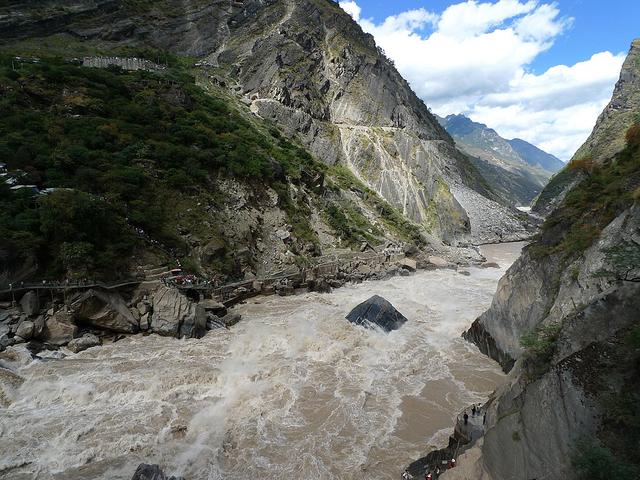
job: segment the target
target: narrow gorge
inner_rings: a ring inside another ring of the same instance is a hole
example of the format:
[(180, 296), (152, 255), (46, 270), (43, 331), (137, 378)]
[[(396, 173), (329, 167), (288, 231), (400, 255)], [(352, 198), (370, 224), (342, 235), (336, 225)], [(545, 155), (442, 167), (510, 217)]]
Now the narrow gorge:
[[(516, 0), (450, 2), (437, 13), (427, 5), (381, 19), (360, 14), (362, 2), (323, 0), (10, 0), (0, 5), (0, 478), (10, 480), (176, 480), (315, 479), (568, 480), (640, 478), (640, 340), (640, 40), (633, 41), (611, 98), (584, 144), (567, 164), (557, 145), (580, 136), (581, 115), (605, 104), (587, 97), (588, 108), (570, 110), (570, 86), (561, 84), (544, 112), (556, 112), (557, 140), (543, 136), (549, 121), (525, 109), (544, 103), (538, 82), (585, 74), (589, 63), (552, 67), (542, 75), (523, 59), (508, 82), (493, 81), (510, 60), (483, 70), (490, 44), (463, 54), (459, 48), (496, 37), (523, 42), (516, 56), (533, 57), (554, 48), (538, 14), (560, 30), (572, 27), (574, 18), (557, 17), (560, 5)], [(432, 70), (461, 91), (448, 100), (429, 78), (415, 81), (422, 53), (438, 59)], [(416, 49), (415, 72), (394, 47), (394, 41), (407, 41)], [(611, 94), (614, 81), (579, 92)], [(593, 59), (616, 64), (617, 56), (600, 54)], [(457, 87), (461, 71), (472, 72)]]

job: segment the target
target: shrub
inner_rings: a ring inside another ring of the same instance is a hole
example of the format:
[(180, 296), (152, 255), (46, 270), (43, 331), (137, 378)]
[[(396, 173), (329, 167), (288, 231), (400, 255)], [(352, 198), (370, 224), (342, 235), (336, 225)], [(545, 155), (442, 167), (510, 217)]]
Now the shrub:
[(640, 145), (640, 123), (636, 123), (629, 128), (626, 133), (626, 140), (628, 145), (636, 147)]
[(527, 333), (521, 337), (520, 344), (525, 350), (538, 360), (545, 363), (549, 361), (554, 353), (557, 339), (561, 330), (561, 324), (557, 323), (550, 324), (536, 327), (533, 331)]
[(587, 155), (580, 158), (573, 159), (569, 162), (568, 167), (570, 170), (579, 171), (586, 174), (591, 174), (596, 167), (596, 164), (591, 155)]
[(636, 480), (639, 472), (635, 467), (625, 462), (625, 459), (614, 455), (610, 449), (591, 439), (580, 439), (576, 444), (571, 460), (579, 480), (607, 480), (611, 479), (622, 480)]

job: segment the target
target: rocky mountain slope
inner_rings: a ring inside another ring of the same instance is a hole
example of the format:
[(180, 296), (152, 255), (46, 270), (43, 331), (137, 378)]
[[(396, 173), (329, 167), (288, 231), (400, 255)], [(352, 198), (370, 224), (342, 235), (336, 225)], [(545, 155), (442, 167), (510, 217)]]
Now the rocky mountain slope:
[(563, 194), (544, 224), (539, 238), (527, 248), (501, 281), (491, 308), (478, 319), (464, 336), (510, 371), (507, 383), (495, 392), (488, 402), (484, 440), (467, 456), (472, 465), (458, 473), (450, 472), (444, 478), (531, 479), (597, 478), (604, 472), (613, 478), (636, 479), (640, 473), (640, 427), (635, 414), (640, 404), (637, 382), (640, 377), (640, 154), (640, 121), (626, 129), (624, 147), (613, 137), (614, 145), (603, 145), (610, 140), (598, 133), (605, 123), (619, 125), (640, 113), (631, 95), (627, 96), (630, 61), (635, 63), (636, 41), (613, 99), (628, 98), (632, 104), (616, 103), (621, 119), (608, 106), (596, 129), (597, 143), (588, 142), (593, 152), (605, 152), (574, 181), (576, 185)]
[(483, 124), (475, 122), (463, 115), (450, 115), (445, 118), (439, 118), (440, 123), (454, 139), (458, 147), (469, 156), (472, 162), (494, 190), (506, 201), (518, 206), (528, 206), (541, 191), (554, 173), (562, 168), (564, 164), (557, 158), (520, 139), (507, 140), (499, 136), (497, 132)]
[(526, 141), (518, 138), (507, 141), (511, 146), (527, 164), (533, 167), (537, 167), (550, 172), (555, 173), (561, 169), (566, 165), (561, 160)]
[(559, 203), (567, 192), (582, 179), (584, 170), (607, 161), (620, 152), (625, 146), (625, 135), (628, 129), (633, 123), (638, 121), (640, 106), (640, 40), (636, 39), (632, 43), (629, 53), (623, 65), (619, 80), (615, 87), (612, 99), (598, 119), (590, 136), (573, 157), (566, 168), (552, 179), (536, 200), (532, 208), (534, 212), (544, 216), (548, 215)]
[[(140, 2), (108, 0), (93, 2), (71, 0), (63, 3), (42, 0), (35, 2), (12, 2), (0, 12), (0, 34), (13, 51), (61, 50), (67, 56), (75, 49), (75, 55), (137, 52), (152, 46), (156, 50), (148, 56), (162, 62), (164, 50), (193, 60), (198, 83), (204, 87), (221, 89), (244, 101), (255, 115), (278, 125), (287, 136), (296, 135), (318, 160), (328, 165), (344, 165), (360, 181), (437, 240), (450, 244), (522, 238), (531, 234), (527, 219), (503, 204), (440, 126), (368, 35), (334, 2), (327, 0), (272, 0), (233, 2), (219, 0)], [(488, 211), (493, 213), (494, 223), (486, 227), (478, 221)]]

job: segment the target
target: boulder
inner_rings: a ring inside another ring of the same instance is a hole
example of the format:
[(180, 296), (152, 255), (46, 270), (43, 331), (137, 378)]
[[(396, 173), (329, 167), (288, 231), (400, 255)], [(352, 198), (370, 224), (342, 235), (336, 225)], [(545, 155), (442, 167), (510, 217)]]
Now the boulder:
[(403, 253), (404, 251), (405, 255), (411, 256), (416, 255), (420, 252), (419, 248), (414, 244), (405, 244), (403, 248)]
[(212, 330), (224, 328), (228, 328), (222, 319), (214, 315), (210, 314), (208, 314), (207, 321), (207, 330)]
[(499, 269), (500, 267), (498, 263), (494, 262), (486, 262), (482, 264), (479, 266), (486, 269), (489, 268), (494, 268)]
[(158, 465), (140, 464), (133, 475), (132, 480), (184, 480), (184, 477), (167, 476)]
[(0, 406), (4, 407), (8, 407), (16, 396), (16, 391), (25, 380), (17, 374), (6, 368), (0, 367)]
[(37, 339), (41, 339), (43, 336), (45, 329), (46, 324), (45, 323), (45, 319), (43, 316), (39, 316), (33, 320), (34, 328), (32, 336), (32, 338)]
[(16, 336), (20, 337), (26, 341), (32, 338), (34, 331), (34, 323), (30, 321), (24, 320), (19, 325), (16, 331)]
[(151, 316), (150, 313), (146, 313), (140, 317), (140, 329), (143, 331), (148, 331), (150, 327), (150, 320)]
[(206, 311), (203, 306), (194, 303), (176, 289), (161, 286), (154, 293), (152, 298), (153, 310), (150, 327), (150, 330), (161, 335), (179, 337), (184, 336), (201, 338), (206, 332)]
[(356, 272), (359, 274), (365, 275), (370, 275), (372, 272), (372, 268), (368, 265), (364, 263), (362, 264), (361, 264), (357, 267)]
[(136, 307), (141, 317), (142, 316), (146, 314), (150, 311), (150, 307), (149, 303), (145, 301), (142, 301), (137, 303)]
[(97, 328), (122, 333), (136, 333), (139, 329), (139, 324), (123, 299), (118, 293), (96, 289), (91, 289), (84, 293), (71, 305), (77, 320)]
[(440, 257), (436, 256), (429, 256), (428, 258), (428, 262), (432, 265), (439, 268), (444, 268), (449, 266), (450, 264), (448, 261)]
[(35, 316), (39, 312), (40, 306), (38, 295), (35, 291), (29, 291), (24, 294), (20, 301), (20, 305), (23, 312), (28, 316)]
[(326, 279), (321, 277), (322, 278), (310, 280), (308, 282), (308, 287), (309, 291), (321, 293), (331, 293), (332, 289), (331, 285), (327, 281)]
[(11, 338), (7, 335), (5, 334), (0, 336), (0, 350), (2, 350), (14, 344), (15, 342), (14, 338)]
[(179, 337), (196, 338), (201, 338), (206, 334), (207, 316), (205, 309), (198, 305), (193, 305), (193, 314), (186, 316), (180, 326), (179, 333)]
[(373, 326), (378, 326), (386, 332), (398, 329), (408, 320), (402, 314), (395, 309), (391, 303), (377, 295), (375, 295), (354, 308), (346, 317), (352, 323), (370, 328)]
[(70, 341), (67, 346), (68, 349), (75, 353), (78, 353), (87, 349), (90, 348), (101, 345), (101, 342), (99, 338), (92, 334), (88, 333), (83, 335), (83, 337), (77, 338)]
[(237, 324), (241, 319), (242, 318), (240, 314), (236, 313), (230, 313), (223, 317), (222, 320), (227, 328)]
[(224, 317), (227, 313), (227, 308), (221, 303), (214, 300), (207, 299), (202, 301), (198, 304), (208, 313), (212, 313), (219, 317)]
[(46, 319), (45, 331), (43, 335), (45, 341), (51, 344), (60, 346), (66, 344), (73, 339), (77, 331), (77, 328), (73, 320), (73, 315), (63, 310), (60, 310), (50, 317)]
[(417, 261), (409, 258), (404, 258), (399, 261), (399, 263), (400, 267), (405, 270), (407, 270), (411, 272), (415, 272), (417, 269)]

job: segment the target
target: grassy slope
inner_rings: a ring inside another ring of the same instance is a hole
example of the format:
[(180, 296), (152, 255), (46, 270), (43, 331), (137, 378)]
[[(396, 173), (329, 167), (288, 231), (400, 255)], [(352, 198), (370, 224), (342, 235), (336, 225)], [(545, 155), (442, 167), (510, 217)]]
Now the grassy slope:
[[(288, 176), (299, 177), (300, 168), (322, 169), (306, 151), (267, 131), (261, 131), (231, 108), (225, 100), (204, 93), (177, 63), (162, 77), (142, 72), (90, 69), (49, 58), (36, 64), (21, 64), (14, 71), (11, 58), (1, 59), (0, 81), (3, 89), (0, 104), (0, 155), (6, 160), (10, 171), (23, 170), (26, 176), (21, 183), (35, 184), (40, 188), (70, 188), (45, 197), (9, 192), (4, 184), (1, 189), (2, 214), (0, 224), (3, 250), (17, 253), (16, 257), (36, 256), (43, 270), (53, 275), (91, 261), (90, 269), (113, 277), (126, 268), (127, 256), (142, 246), (140, 237), (132, 232), (140, 228), (165, 251), (171, 252), (183, 247), (173, 228), (170, 199), (209, 188), (209, 178), (215, 175), (227, 175), (250, 182), (257, 178), (275, 187), (284, 180), (277, 175), (281, 168)], [(65, 251), (72, 257), (65, 263)], [(308, 222), (300, 227), (309, 230)]]
[[(341, 188), (364, 191), (368, 207), (378, 215), (386, 230), (399, 237), (419, 243), (419, 231), (376, 195), (361, 187), (338, 167), (330, 168), (314, 160), (306, 151), (282, 136), (276, 128), (247, 115), (232, 98), (220, 92), (205, 92), (196, 86), (187, 66), (188, 59), (164, 56), (171, 66), (164, 75), (85, 68), (56, 58), (43, 57), (39, 63), (18, 63), (9, 56), (0, 57), (0, 152), (11, 172), (24, 171), (23, 183), (64, 189), (47, 196), (11, 192), (5, 184), (0, 185), (0, 259), (18, 265), (28, 258), (36, 259), (41, 275), (58, 277), (65, 273), (111, 277), (126, 276), (133, 255), (150, 254), (158, 261), (189, 256), (188, 248), (177, 232), (186, 222), (193, 233), (207, 229), (205, 236), (216, 236), (215, 225), (206, 227), (190, 212), (195, 203), (217, 206), (224, 201), (213, 187), (212, 178), (231, 177), (261, 191), (268, 185), (279, 194), (279, 205), (292, 226), (294, 238), (301, 244), (318, 243), (318, 236), (311, 226), (309, 204), (289, 198), (289, 182), (304, 187), (323, 213), (325, 220), (349, 247), (378, 239), (383, 232), (373, 227), (353, 203), (339, 194)], [(302, 170), (311, 175), (326, 174), (335, 192), (327, 199), (303, 185)], [(217, 266), (221, 271), (231, 267), (227, 258), (235, 246), (228, 245)]]

